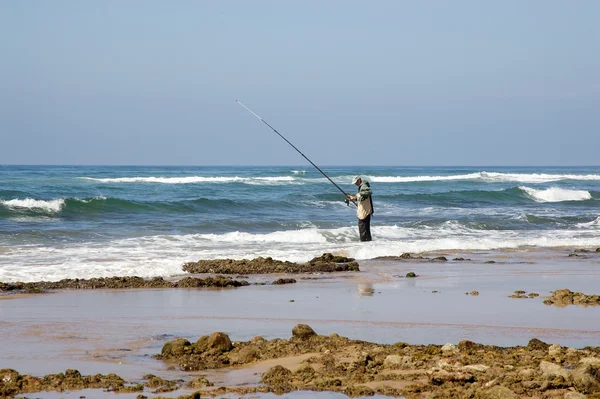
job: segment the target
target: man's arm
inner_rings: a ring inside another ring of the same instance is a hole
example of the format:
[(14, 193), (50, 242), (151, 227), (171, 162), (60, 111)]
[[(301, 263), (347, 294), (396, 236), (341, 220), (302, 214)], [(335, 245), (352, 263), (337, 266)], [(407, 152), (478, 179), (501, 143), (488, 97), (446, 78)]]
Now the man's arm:
[(362, 184), (359, 189), (359, 191), (356, 196), (356, 199), (359, 201), (363, 201), (369, 198), (369, 197), (372, 193), (371, 189), (365, 184)]

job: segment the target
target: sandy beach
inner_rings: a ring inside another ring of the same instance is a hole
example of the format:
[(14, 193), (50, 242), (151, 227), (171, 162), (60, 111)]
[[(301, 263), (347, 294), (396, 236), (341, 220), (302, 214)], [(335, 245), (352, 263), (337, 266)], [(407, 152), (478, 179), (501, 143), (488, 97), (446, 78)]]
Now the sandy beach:
[[(212, 371), (186, 372), (154, 358), (165, 343), (180, 337), (194, 342), (198, 337), (220, 331), (224, 332), (234, 341), (247, 341), (259, 335), (266, 339), (290, 338), (292, 327), (298, 324), (309, 324), (320, 336), (335, 333), (347, 338), (382, 344), (406, 343), (410, 345), (453, 344), (466, 340), (481, 344), (507, 347), (526, 346), (531, 338), (571, 348), (596, 347), (600, 341), (600, 306), (549, 306), (542, 303), (553, 291), (565, 288), (589, 294), (597, 293), (600, 258), (594, 251), (575, 257), (569, 249), (545, 250), (427, 254), (461, 260), (437, 261), (413, 259), (401, 260), (382, 259), (360, 262), (360, 272), (282, 275), (276, 277), (294, 277), (297, 283), (284, 285), (260, 285), (274, 276), (262, 275), (246, 276), (250, 286), (235, 288), (88, 290), (66, 290), (44, 294), (4, 296), (0, 303), (0, 369), (8, 368), (38, 377), (75, 368), (83, 375), (114, 373), (130, 382), (140, 381), (143, 375), (153, 374), (165, 379), (189, 379), (203, 375), (216, 386), (237, 387), (256, 387), (267, 365), (245, 365)], [(519, 290), (540, 295), (519, 299), (508, 297)], [(33, 397), (58, 397), (56, 393), (38, 392)], [(91, 390), (85, 397), (106, 394), (98, 390)], [(170, 394), (182, 395), (190, 392), (179, 390)], [(146, 389), (144, 395), (151, 397), (153, 391)], [(416, 278), (404, 277), (414, 271)]]

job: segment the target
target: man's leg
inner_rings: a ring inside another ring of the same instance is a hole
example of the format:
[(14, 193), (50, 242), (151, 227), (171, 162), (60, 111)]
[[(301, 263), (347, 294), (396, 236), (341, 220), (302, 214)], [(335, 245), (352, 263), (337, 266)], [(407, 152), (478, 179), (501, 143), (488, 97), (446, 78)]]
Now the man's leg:
[(370, 227), (370, 215), (366, 217), (368, 218), (363, 219), (359, 219), (358, 223), (359, 227), (360, 241), (369, 241), (371, 240)]

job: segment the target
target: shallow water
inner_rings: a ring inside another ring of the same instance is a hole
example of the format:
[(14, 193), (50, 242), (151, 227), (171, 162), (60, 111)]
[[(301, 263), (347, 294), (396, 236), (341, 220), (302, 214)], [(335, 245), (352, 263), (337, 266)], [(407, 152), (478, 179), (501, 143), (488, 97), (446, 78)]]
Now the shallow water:
[[(268, 338), (289, 338), (294, 324), (308, 323), (320, 334), (326, 335), (334, 332), (351, 338), (381, 343), (439, 344), (456, 343), (463, 339), (502, 346), (525, 345), (533, 337), (570, 347), (597, 346), (600, 341), (600, 307), (557, 307), (543, 305), (543, 296), (556, 289), (567, 288), (589, 294), (596, 293), (600, 274), (600, 258), (580, 259), (566, 258), (567, 251), (533, 251), (515, 253), (499, 252), (462, 254), (474, 261), (435, 263), (380, 261), (360, 265), (363, 272), (310, 276), (309, 281), (297, 275), (298, 284), (279, 286), (254, 286), (221, 290), (191, 289), (110, 291), (106, 290), (62, 292), (0, 301), (0, 368), (9, 367), (24, 373), (42, 375), (74, 368), (85, 374), (114, 372), (127, 379), (138, 379), (151, 372), (165, 378), (180, 378), (187, 373), (167, 369), (164, 364), (152, 358), (168, 340), (183, 336), (191, 341), (216, 331), (225, 331), (234, 340), (247, 340), (258, 335)], [(539, 293), (541, 297), (533, 299), (513, 299), (507, 297), (516, 290)], [(244, 380), (225, 370), (220, 379)], [(412, 270), (420, 277), (412, 279), (402, 277)], [(479, 296), (464, 295), (473, 290), (479, 291)], [(488, 259), (496, 259), (496, 264), (483, 264)], [(252, 280), (264, 280), (265, 276), (256, 276)]]

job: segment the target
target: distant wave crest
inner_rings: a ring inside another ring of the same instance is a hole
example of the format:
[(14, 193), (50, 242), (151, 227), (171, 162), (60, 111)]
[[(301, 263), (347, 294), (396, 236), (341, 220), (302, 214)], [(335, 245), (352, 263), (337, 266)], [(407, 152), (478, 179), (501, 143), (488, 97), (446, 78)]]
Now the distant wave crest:
[(489, 182), (509, 182), (532, 183), (545, 183), (566, 180), (578, 180), (587, 181), (600, 180), (600, 175), (585, 175), (563, 174), (533, 174), (507, 173), (489, 172), (483, 171), (474, 173), (456, 175), (440, 176), (372, 176), (367, 178), (372, 182), (391, 183), (416, 182), (445, 181), (470, 180), (475, 180)]
[(173, 184), (213, 183), (235, 183), (258, 184), (270, 184), (282, 182), (293, 182), (294, 178), (290, 176), (262, 177), (216, 176), (212, 177), (198, 176), (174, 177), (151, 177), (132, 177), (104, 178), (82, 177), (82, 179), (95, 181), (103, 183), (150, 183)]
[[(104, 183), (148, 183), (171, 184), (218, 183), (238, 183), (259, 185), (280, 184), (299, 184), (328, 182), (325, 178), (305, 178), (306, 170), (291, 170), (292, 176), (243, 177), (239, 176), (174, 176), (170, 177), (156, 176), (114, 177), (107, 178), (87, 177), (80, 177), (82, 179)], [(591, 181), (600, 180), (600, 175), (550, 174), (539, 174), (505, 173), (480, 171), (472, 173), (442, 176), (438, 175), (430, 176), (425, 175), (413, 176), (366, 176), (367, 180), (377, 183), (402, 183), (470, 180), (472, 181), (493, 182), (543, 183), (567, 180)], [(351, 183), (352, 175), (332, 177), (342, 183)]]

